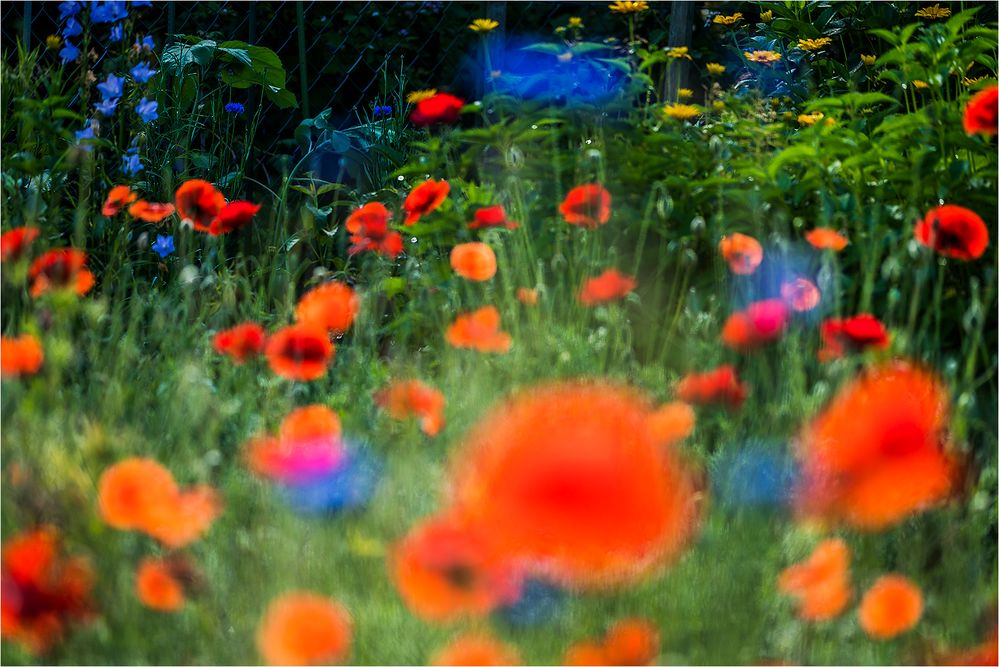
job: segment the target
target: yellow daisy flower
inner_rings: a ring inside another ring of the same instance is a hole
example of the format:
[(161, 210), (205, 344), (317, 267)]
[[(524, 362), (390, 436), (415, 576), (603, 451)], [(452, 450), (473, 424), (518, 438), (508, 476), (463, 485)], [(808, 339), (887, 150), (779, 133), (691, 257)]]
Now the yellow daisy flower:
[(968, 87), (972, 86), (985, 79), (985, 76), (975, 77), (977, 78), (965, 77), (963, 80), (963, 84)]
[(876, 55), (861, 54), (860, 58), (864, 65), (871, 66), (875, 64), (877, 57)]
[(768, 10), (760, 13), (760, 20), (763, 22), (770, 22), (773, 18), (773, 10)]
[(781, 60), (782, 56), (781, 54), (774, 51), (766, 50), (756, 50), (758, 51), (744, 52), (745, 57), (750, 61), (768, 65), (772, 64)]
[(715, 75), (719, 75), (725, 72), (726, 68), (725, 66), (718, 63), (712, 63), (706, 63), (706, 68), (709, 74)]
[(713, 23), (722, 25), (731, 26), (739, 22), (743, 17), (742, 12), (737, 12), (732, 15), (715, 15), (713, 19)]
[(569, 27), (576, 28), (580, 28), (584, 27), (581, 17), (570, 17), (568, 23)]
[(49, 35), (46, 39), (46, 47), (52, 50), (59, 49), (62, 44), (61, 38), (57, 35)]
[(942, 7), (938, 4), (936, 4), (931, 6), (922, 8), (915, 13), (916, 17), (932, 19), (936, 19), (949, 17), (951, 14), (951, 9)]
[(724, 109), (726, 104), (722, 101), (720, 100), (716, 100), (712, 102), (712, 106), (714, 109), (719, 111)]
[(480, 18), (474, 20), (468, 27), (473, 31), (479, 33), (487, 33), (493, 30), (499, 26), (499, 22), (495, 20), (486, 18)]
[(693, 90), (686, 88), (681, 88), (677, 90), (677, 95), (679, 99), (688, 99), (694, 96)]
[(668, 104), (663, 109), (663, 113), (668, 117), (679, 120), (689, 120), (694, 118), (701, 114), (701, 108), (695, 105), (683, 104)]
[(681, 58), (685, 58), (689, 60), (693, 60), (689, 54), (689, 48), (685, 46), (679, 47), (671, 47), (666, 50), (666, 55), (671, 58), (677, 59)]
[(417, 90), (409, 93), (406, 98), (407, 103), (414, 104), (418, 103), (423, 100), (428, 99), (436, 95), (438, 91), (435, 89), (426, 89), (422, 90)]
[(802, 39), (798, 40), (798, 47), (805, 51), (814, 51), (822, 48), (832, 43), (832, 39), (827, 37), (820, 37), (822, 38), (810, 39)]
[(624, 14), (631, 14), (640, 13), (648, 10), (649, 8), (648, 2), (641, 0), (634, 1), (628, 0), (619, 0), (609, 5), (610, 12)]
[(824, 114), (820, 112), (815, 112), (810, 114), (800, 114), (797, 118), (798, 123), (804, 126), (811, 126), (816, 124), (820, 120), (824, 118)]
[(915, 88), (920, 89), (924, 89), (929, 88), (929, 84), (927, 82), (920, 80), (913, 80), (911, 83)]

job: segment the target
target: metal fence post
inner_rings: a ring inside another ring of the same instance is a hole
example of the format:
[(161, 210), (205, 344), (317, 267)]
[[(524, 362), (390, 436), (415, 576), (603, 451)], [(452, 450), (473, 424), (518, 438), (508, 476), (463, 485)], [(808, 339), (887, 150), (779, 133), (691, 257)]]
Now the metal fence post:
[[(668, 45), (672, 47), (689, 46), (692, 35), (693, 3), (674, 0), (671, 4)], [(685, 87), (689, 78), (689, 66), (686, 60), (682, 58), (674, 59), (673, 66), (676, 70), (676, 76), (667, 77), (665, 96), (671, 102), (676, 102), (679, 88)]]
[(22, 25), (22, 40), (25, 50), (30, 49), (30, 45), (32, 30), (32, 0), (25, 0), (24, 5), (24, 11)]
[(296, 8), (298, 36), (299, 72), (301, 87), (301, 97), (303, 113), (306, 118), (310, 117), (309, 109), (308, 88), (308, 80), (306, 66), (305, 25), (304, 16), (304, 4), (302, 0), (296, 1)]

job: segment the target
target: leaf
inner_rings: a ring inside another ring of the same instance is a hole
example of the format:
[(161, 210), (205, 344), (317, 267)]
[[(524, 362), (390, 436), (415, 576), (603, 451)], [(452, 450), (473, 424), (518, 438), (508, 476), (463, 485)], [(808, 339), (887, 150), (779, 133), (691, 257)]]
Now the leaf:
[(216, 43), (212, 40), (204, 40), (196, 44), (190, 45), (182, 43), (174, 43), (164, 50), (161, 58), (161, 62), (165, 70), (176, 75), (182, 74), (189, 65), (194, 64), (204, 67), (212, 62), (216, 48)]
[[(248, 51), (241, 49), (224, 47), (220, 47), (216, 50), (223, 54), (227, 54), (236, 60), (246, 65), (250, 66), (252, 61)], [(220, 56), (219, 60), (225, 62), (228, 60)]]
[(808, 145), (796, 145), (782, 151), (777, 154), (773, 159), (767, 169), (768, 175), (775, 179), (781, 168), (788, 164), (805, 161), (813, 162), (818, 156), (818, 152), (815, 147)]
[(276, 89), (267, 86), (264, 90), (265, 96), (276, 104), (280, 108), (297, 108), (298, 104), (297, 99), (293, 93), (284, 88)]
[(565, 48), (556, 44), (544, 43), (539, 43), (526, 46), (521, 48), (521, 50), (548, 54), (558, 56), (565, 52)]

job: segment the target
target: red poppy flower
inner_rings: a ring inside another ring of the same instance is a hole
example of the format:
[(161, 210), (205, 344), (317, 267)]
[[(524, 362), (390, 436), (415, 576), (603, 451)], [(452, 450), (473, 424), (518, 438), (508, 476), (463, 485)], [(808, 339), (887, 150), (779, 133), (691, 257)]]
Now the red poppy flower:
[(805, 278), (799, 277), (791, 281), (780, 284), (780, 291), (782, 299), (796, 312), (806, 312), (812, 310), (818, 306), (821, 300), (821, 294), (817, 286), (811, 281)]
[(168, 203), (152, 203), (145, 200), (138, 200), (129, 207), (128, 211), (131, 216), (150, 223), (159, 223), (175, 212), (175, 205)]
[(126, 185), (119, 185), (112, 188), (109, 192), (106, 200), (102, 208), (102, 213), (104, 216), (111, 217), (118, 214), (124, 207), (137, 199), (138, 194), (131, 191), (130, 187)]
[(723, 237), (719, 243), (719, 249), (723, 257), (729, 265), (731, 271), (736, 274), (747, 275), (753, 274), (763, 260), (763, 249), (760, 243), (753, 237), (739, 233), (734, 233)]
[(36, 337), (30, 334), (25, 334), (19, 337), (0, 337), (0, 376), (5, 377), (19, 377), (32, 375), (38, 372), (44, 360), (44, 353), (41, 344)]
[(420, 426), (424, 433), (430, 436), (436, 435), (444, 425), (443, 411), (445, 406), (445, 400), (442, 393), (418, 380), (395, 381), (375, 395), (375, 403), (387, 411), (393, 419), (403, 420), (414, 416), (420, 418)]
[(448, 196), (450, 189), (448, 182), (444, 180), (439, 181), (429, 179), (423, 183), (415, 187), (406, 198), (402, 207), (406, 215), (404, 222), (407, 226), (415, 224), (420, 218), (438, 208)]
[(481, 352), (507, 352), (511, 345), (511, 338), (509, 334), (500, 330), (500, 314), (494, 306), (485, 306), (473, 312), (458, 315), (455, 320), (448, 328), (446, 334), (447, 342), (454, 347), (475, 349)]
[(352, 640), (353, 626), (349, 611), (336, 601), (310, 592), (289, 592), (277, 598), (269, 605), (257, 631), (257, 647), (266, 663), (272, 665), (322, 665), (341, 663), (349, 654)]
[(827, 361), (844, 356), (847, 351), (858, 352), (869, 348), (886, 349), (889, 345), (889, 339), (887, 330), (882, 322), (870, 314), (862, 314), (844, 319), (827, 319), (822, 323), (820, 331), (824, 347), (818, 353), (820, 361)]
[(65, 558), (60, 555), (58, 533), (53, 527), (45, 527), (18, 535), (3, 546), (1, 579), (3, 594), (0, 598), (0, 634), (17, 642), (33, 654), (42, 654), (61, 638), (68, 623), (87, 619), (92, 613), (90, 594), (93, 583), (93, 572), (88, 562), (81, 557)]
[(347, 284), (336, 281), (330, 281), (308, 291), (300, 299), (296, 307), (296, 319), (299, 323), (317, 326), (335, 334), (343, 334), (350, 328), (359, 310), (360, 300), (354, 290)]
[(435, 653), (431, 659), (430, 664), (436, 667), (496, 667), (516, 665), (521, 664), (521, 659), (516, 649), (497, 640), (487, 635), (471, 634), (466, 634), (455, 639), (442, 649)]
[(467, 616), (485, 616), (498, 606), (515, 601), (519, 595), (521, 581), (490, 539), (491, 530), (472, 526), (455, 517), (434, 517), (420, 524), (397, 546), (390, 564), (395, 582), (404, 601), (411, 611), (422, 619), (437, 622), (453, 621)]
[(587, 306), (593, 306), (621, 299), (636, 288), (637, 282), (632, 278), (621, 273), (612, 267), (598, 276), (585, 281), (578, 297), (580, 303)]
[(631, 618), (618, 621), (609, 629), (604, 640), (603, 649), (610, 665), (654, 665), (660, 649), (660, 641), (658, 629), (649, 621), (639, 618)]
[(977, 259), (983, 255), (989, 242), (989, 234), (988, 229), (981, 217), (973, 211), (957, 205), (944, 205), (932, 209), (916, 224), (915, 235), (918, 242), (944, 256), (966, 261)]
[(954, 456), (948, 450), (947, 437), (949, 402), (946, 389), (934, 374), (904, 362), (893, 362), (875, 368), (846, 385), (805, 430), (799, 440), (799, 455), (802, 461), (802, 474), (797, 493), (799, 509), (807, 515), (845, 523), (865, 530), (880, 530), (927, 509), (946, 498), (953, 485), (957, 466)]
[(135, 586), (136, 594), (142, 604), (151, 609), (163, 612), (175, 612), (183, 608), (186, 602), (186, 589), (193, 585), (197, 577), (193, 564), (180, 554), (176, 554), (163, 558), (143, 558), (136, 571)]
[(442, 123), (448, 124), (456, 122), (465, 103), (462, 99), (446, 93), (439, 93), (418, 102), (410, 117), (410, 121), (416, 125), (427, 126)]
[(748, 392), (746, 387), (738, 378), (735, 368), (730, 365), (725, 365), (704, 373), (690, 373), (681, 380), (676, 389), (677, 397), (686, 402), (700, 404), (720, 403), (734, 409), (738, 409), (744, 401)]
[(249, 358), (259, 354), (264, 351), (266, 343), (266, 335), (263, 328), (259, 324), (252, 322), (247, 322), (217, 333), (213, 340), (213, 347), (218, 353), (229, 355), (237, 364), (241, 364)]
[(870, 637), (881, 640), (889, 640), (912, 629), (921, 618), (924, 606), (922, 592), (911, 580), (899, 574), (890, 574), (879, 577), (863, 596), (858, 611), (858, 619), (862, 628)]
[(293, 380), (306, 381), (314, 380), (324, 376), (336, 350), (324, 330), (314, 326), (300, 324), (286, 327), (278, 331), (269, 338), (265, 350), (272, 371), (282, 377)]
[(225, 197), (211, 183), (200, 179), (192, 179), (182, 184), (175, 193), (175, 199), (176, 209), (183, 223), (192, 225), (195, 230), (202, 232), (208, 232), (212, 223), (219, 214), (225, 205)]
[(838, 252), (844, 249), (848, 244), (848, 239), (837, 231), (829, 228), (816, 228), (805, 233), (805, 237), (808, 243), (817, 249), (824, 250), (831, 250)]
[(559, 209), (567, 223), (593, 229), (604, 224), (609, 220), (611, 209), (611, 194), (600, 184), (593, 183), (577, 186), (568, 192)]
[(80, 295), (86, 294), (94, 285), (94, 276), (86, 267), (86, 252), (72, 248), (64, 248), (48, 251), (34, 260), (30, 267), (28, 276), (32, 282), (30, 293), (34, 298), (51, 290), (70, 290)]
[(391, 214), (384, 205), (378, 202), (370, 202), (352, 212), (346, 221), (346, 228), (351, 235), (350, 239), (352, 244), (347, 253), (353, 255), (366, 250), (372, 250), (380, 253), (390, 258), (394, 258), (403, 251), (403, 241), (400, 233), (389, 230), (388, 223)]
[(661, 446), (652, 417), (655, 409), (644, 395), (623, 386), (605, 382), (548, 384), (517, 394), (487, 414), (469, 434), (452, 476), (456, 510), (476, 525), (486, 526), (506, 558), (535, 574), (572, 587), (593, 588), (634, 581), (680, 552), (694, 531), (697, 522), (699, 499), (692, 474), (670, 448)]
[(805, 561), (787, 568), (781, 572), (777, 584), (778, 588), (782, 593), (795, 597), (798, 603), (798, 615), (801, 619), (809, 621), (822, 621), (834, 618), (843, 612), (852, 597), (849, 566), (851, 551), (842, 539), (827, 539), (817, 545), (810, 557)]
[(323, 405), (315, 404), (295, 409), (285, 417), (280, 426), (278, 437), (263, 436), (251, 439), (244, 447), (244, 455), (248, 466), (255, 474), (287, 484), (297, 484), (329, 473), (341, 466), (347, 454), (342, 444), (340, 419), (335, 412)]
[(538, 304), (539, 295), (537, 289), (522, 287), (518, 287), (516, 291), (516, 298), (523, 304), (529, 306), (534, 306)]
[(725, 323), (721, 336), (722, 343), (733, 349), (744, 352), (754, 349), (779, 338), (786, 329), (790, 318), (790, 312), (786, 304), (781, 299), (769, 299), (752, 303), (743, 311), (733, 313)]
[(518, 223), (508, 220), (507, 215), (502, 205), (495, 205), (477, 209), (474, 214), (474, 221), (467, 224), (469, 229), (479, 229), (495, 227), (504, 227), (508, 229), (515, 229), (519, 226)]
[(237, 230), (249, 224), (262, 206), (248, 201), (234, 201), (224, 206), (209, 226), (208, 233), (213, 236), (217, 236)]
[(450, 256), (450, 263), (453, 269), (459, 276), (472, 281), (488, 281), (497, 273), (497, 263), (494, 251), (486, 243), (473, 242), (458, 244), (452, 250)]
[(990, 136), (996, 134), (999, 123), (999, 87), (994, 85), (984, 89), (972, 97), (965, 108), (963, 122), (964, 129), (967, 134), (981, 133)]
[(0, 235), (0, 262), (15, 261), (19, 260), (25, 253), (28, 247), (40, 234), (40, 230), (36, 228), (28, 226), (22, 226), (10, 230)]

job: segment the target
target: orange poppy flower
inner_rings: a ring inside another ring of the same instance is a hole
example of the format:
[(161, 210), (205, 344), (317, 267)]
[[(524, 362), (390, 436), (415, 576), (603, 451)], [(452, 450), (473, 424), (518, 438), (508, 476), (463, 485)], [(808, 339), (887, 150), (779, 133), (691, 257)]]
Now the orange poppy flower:
[(255, 215), (260, 210), (261, 206), (248, 201), (234, 201), (223, 206), (216, 217), (212, 220), (207, 231), (212, 237), (235, 231), (249, 225)]
[(887, 330), (882, 322), (870, 314), (861, 314), (849, 318), (841, 319), (827, 319), (822, 323), (820, 331), (824, 347), (818, 352), (819, 361), (827, 361), (844, 356), (847, 351), (858, 352), (869, 348), (878, 349), (887, 349), (890, 343)]
[(787, 306), (781, 299), (769, 299), (752, 303), (744, 310), (731, 314), (723, 328), (721, 339), (725, 345), (737, 351), (747, 352), (780, 338), (789, 324), (790, 314)]
[(44, 353), (41, 344), (36, 337), (30, 334), (25, 334), (18, 337), (0, 337), (0, 377), (20, 377), (32, 375), (38, 372), (44, 360)]
[(348, 284), (336, 281), (330, 281), (308, 291), (299, 299), (295, 313), (296, 319), (299, 323), (318, 327), (335, 334), (343, 334), (350, 328), (359, 310), (360, 298)]
[(372, 250), (380, 253), (390, 258), (394, 258), (403, 251), (403, 242), (400, 234), (389, 229), (388, 224), (391, 214), (384, 205), (378, 202), (370, 202), (352, 212), (344, 224), (351, 235), (350, 239), (352, 244), (348, 250), (350, 256), (366, 250)]
[(817, 307), (821, 300), (821, 294), (817, 286), (811, 281), (805, 278), (799, 277), (789, 282), (782, 283), (780, 287), (781, 296), (791, 309), (797, 312), (806, 312), (812, 310)]
[(748, 392), (746, 386), (739, 380), (735, 368), (730, 365), (724, 365), (705, 373), (691, 373), (685, 376), (677, 386), (676, 393), (681, 400), (692, 403), (701, 404), (721, 403), (733, 409), (738, 409), (744, 401)]
[(508, 562), (490, 539), (490, 531), (453, 517), (433, 517), (416, 526), (396, 548), (390, 563), (394, 580), (405, 603), (414, 614), (427, 621), (447, 622), (470, 616), (485, 616), (497, 607), (517, 600), (521, 582)]
[(519, 227), (518, 223), (508, 220), (505, 210), (502, 205), (495, 205), (477, 209), (474, 214), (474, 220), (468, 224), (468, 229), (480, 229), (496, 227), (504, 227), (508, 229), (515, 229)]
[(605, 651), (602, 643), (588, 641), (576, 643), (568, 648), (563, 658), (563, 664), (570, 667), (595, 667), (612, 664)]
[(248, 358), (258, 355), (265, 349), (266, 341), (266, 335), (263, 328), (255, 322), (247, 322), (219, 332), (213, 337), (213, 347), (218, 353), (228, 355), (238, 364), (244, 363)]
[(823, 228), (819, 227), (805, 233), (805, 237), (808, 243), (817, 249), (824, 250), (830, 250), (838, 252), (844, 249), (849, 243), (847, 238), (838, 232), (830, 228)]
[(3, 594), (0, 598), (0, 635), (18, 642), (28, 651), (37, 655), (44, 653), (61, 638), (68, 623), (89, 618), (93, 612), (90, 594), (93, 585), (94, 575), (88, 561), (81, 557), (63, 558), (60, 553), (58, 532), (53, 528), (47, 526), (14, 537), (3, 546), (0, 579), (3, 583)]
[(923, 611), (923, 597), (919, 588), (909, 579), (896, 573), (880, 576), (863, 596), (858, 611), (858, 616), (861, 627), (872, 638), (883, 640), (891, 639), (910, 630), (918, 623)]
[(112, 188), (109, 192), (107, 198), (102, 207), (102, 213), (104, 216), (111, 217), (118, 214), (124, 207), (134, 201), (138, 198), (138, 194), (132, 191), (128, 185), (119, 185)]
[(24, 255), (30, 245), (40, 235), (40, 230), (34, 227), (26, 226), (22, 226), (10, 230), (0, 235), (0, 262), (17, 261)]
[(173, 612), (182, 609), (186, 601), (184, 587), (182, 582), (175, 573), (171, 562), (165, 559), (144, 558), (140, 563), (136, 573), (135, 588), (137, 596), (143, 605), (158, 611)]
[(593, 229), (606, 223), (609, 219), (611, 211), (611, 195), (602, 185), (594, 183), (577, 186), (568, 192), (559, 209), (567, 223)]
[(632, 278), (622, 274), (612, 267), (596, 277), (586, 280), (581, 289), (578, 296), (580, 303), (586, 306), (593, 306), (621, 299), (636, 288), (637, 282)]
[(445, 405), (445, 399), (442, 393), (418, 380), (395, 381), (386, 388), (376, 394), (374, 398), (377, 405), (386, 410), (393, 419), (402, 420), (414, 416), (420, 418), (420, 427), (426, 435), (433, 436), (439, 433), (444, 424), (443, 412)]
[(798, 615), (801, 619), (809, 621), (822, 621), (834, 618), (843, 612), (852, 597), (849, 568), (850, 550), (842, 539), (826, 539), (818, 545), (806, 561), (787, 568), (780, 574), (777, 584), (779, 592), (795, 597), (798, 603)]
[(999, 665), (999, 638), (994, 628), (990, 637), (980, 644), (972, 648), (949, 653), (940, 656), (934, 660), (927, 660), (928, 664), (950, 665), (959, 666)]
[(456, 122), (465, 103), (463, 99), (446, 93), (438, 93), (419, 101), (410, 115), (410, 121), (416, 125), (423, 126), (428, 126), (443, 123), (450, 124)]
[(334, 411), (324, 405), (315, 404), (298, 408), (292, 411), (282, 420), (279, 431), (280, 438), (285, 441), (306, 440), (324, 437), (340, 438), (342, 430), (340, 419)]
[(799, 440), (799, 454), (803, 464), (802, 477), (798, 491), (799, 507), (804, 513), (846, 523), (862, 529), (880, 530), (929, 508), (947, 497), (953, 485), (956, 469), (955, 461), (947, 449), (949, 402), (946, 388), (933, 373), (904, 362), (893, 362), (876, 367), (847, 384), (806, 429)]
[(63, 248), (48, 251), (34, 260), (31, 265), (28, 276), (32, 283), (30, 290), (31, 296), (37, 297), (51, 290), (70, 290), (79, 295), (86, 294), (94, 285), (94, 276), (86, 267), (86, 252), (72, 248)]
[(444, 180), (437, 181), (433, 179), (429, 179), (423, 183), (415, 187), (406, 198), (402, 207), (406, 215), (404, 222), (406, 226), (415, 224), (422, 216), (431, 212), (440, 206), (448, 196), (450, 189), (448, 182)]
[(608, 664), (615, 665), (646, 665), (655, 664), (659, 650), (660, 642), (658, 630), (648, 621), (643, 619), (633, 618), (619, 621), (610, 628), (604, 641), (604, 652), (608, 659)]
[(143, 528), (144, 532), (170, 548), (180, 548), (198, 540), (209, 528), (222, 511), (222, 505), (217, 493), (210, 487), (201, 485), (179, 493), (164, 503), (153, 506), (147, 519), (147, 523)]
[(282, 377), (293, 380), (308, 381), (318, 379), (324, 375), (335, 354), (335, 349), (324, 330), (314, 326), (300, 324), (288, 326), (279, 330), (268, 339), (265, 350), (272, 371)]
[(211, 183), (200, 179), (192, 179), (182, 184), (175, 193), (175, 206), (183, 224), (190, 224), (196, 231), (208, 232), (212, 223), (219, 214), (225, 205), (225, 197)]
[(485, 635), (468, 634), (457, 638), (448, 645), (436, 653), (431, 659), (430, 664), (436, 666), (482, 666), (486, 667), (521, 664), (521, 659), (516, 649)]
[(497, 268), (496, 256), (491, 248), (485, 243), (474, 242), (455, 245), (450, 254), (450, 262), (453, 269), (459, 276), (472, 281), (485, 281), (490, 279), (496, 274)]
[(969, 261), (980, 258), (984, 253), (989, 243), (989, 234), (988, 229), (981, 217), (975, 212), (963, 207), (954, 205), (942, 205), (930, 210), (923, 219), (918, 222), (915, 228), (915, 237), (918, 242), (944, 256), (965, 261)]
[(485, 306), (473, 312), (459, 315), (448, 328), (446, 334), (447, 341), (452, 347), (474, 349), (481, 352), (495, 352), (502, 353), (508, 351), (512, 343), (510, 335), (500, 330), (500, 314), (494, 306)]
[(288, 592), (273, 600), (265, 613), (257, 632), (257, 647), (266, 664), (274, 665), (316, 665), (341, 663), (348, 657), (352, 640), (352, 622), (349, 612), (336, 601), (311, 592)]
[(635, 580), (679, 553), (695, 529), (700, 508), (692, 474), (670, 448), (661, 447), (653, 426), (651, 405), (645, 396), (624, 386), (606, 382), (547, 384), (515, 395), (486, 415), (470, 433), (452, 476), (458, 510), (478, 525), (488, 526), (502, 551), (515, 562), (544, 577), (572, 587), (595, 588)]
[(539, 290), (525, 287), (518, 287), (516, 291), (516, 296), (519, 301), (525, 305), (534, 306), (538, 304), (538, 291)]
[(686, 403), (679, 401), (665, 404), (656, 409), (650, 416), (652, 430), (655, 436), (662, 444), (673, 445), (685, 439), (693, 430), (696, 420), (693, 408)]
[(719, 249), (723, 257), (729, 265), (731, 271), (736, 274), (747, 275), (754, 273), (763, 260), (763, 249), (760, 243), (753, 237), (739, 233), (734, 233), (723, 237), (719, 243)]
[(979, 133), (989, 136), (996, 135), (999, 124), (999, 87), (993, 85), (982, 90), (972, 97), (965, 108), (963, 120), (963, 126), (966, 133), (971, 134)]
[(168, 203), (152, 203), (141, 199), (130, 205), (127, 212), (133, 217), (149, 223), (159, 223), (175, 212), (175, 205)]

